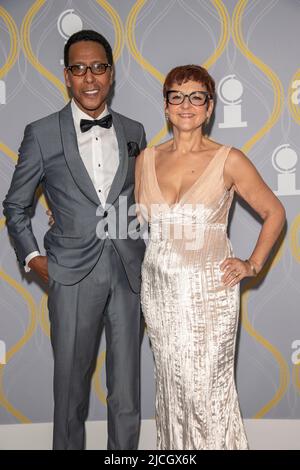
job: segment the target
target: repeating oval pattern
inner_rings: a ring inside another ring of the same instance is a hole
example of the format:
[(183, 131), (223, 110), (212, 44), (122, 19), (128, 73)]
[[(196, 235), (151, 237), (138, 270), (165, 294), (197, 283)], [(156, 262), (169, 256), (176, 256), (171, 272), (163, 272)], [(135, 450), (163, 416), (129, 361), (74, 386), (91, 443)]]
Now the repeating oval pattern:
[[(33, 0), (20, 7), (14, 2), (0, 7), (0, 92), (1, 135), (0, 144), (2, 200), (8, 189), (24, 127), (27, 123), (61, 108), (69, 98), (63, 79), (62, 55), (65, 39), (79, 19), (85, 29), (97, 29), (111, 41), (116, 67), (116, 91), (112, 104), (115, 109), (145, 123), (149, 146), (155, 145), (168, 137), (168, 128), (164, 120), (162, 87), (166, 74), (170, 68), (183, 62), (202, 64), (215, 77), (218, 87), (217, 105), (211, 137), (240, 148), (249, 156), (287, 209), (288, 224), (271, 257), (258, 277), (241, 284), (241, 331), (238, 346), (237, 382), (243, 416), (247, 418), (300, 418), (300, 352), (295, 354), (293, 344), (300, 339), (300, 325), (298, 312), (300, 251), (299, 246), (300, 218), (298, 201), (300, 192), (299, 164), (291, 168), (280, 167), (284, 157), (283, 146), (300, 153), (299, 129), (300, 119), (300, 72), (297, 61), (297, 22), (300, 18), (299, 6), (273, 0), (255, 2), (240, 0), (230, 3), (220, 0), (159, 0), (132, 0), (125, 2), (98, 0), (65, 2), (65, 6), (53, 0)], [(47, 308), (47, 292), (30, 278), (24, 277), (16, 262), (5, 228), (5, 220), (1, 212), (0, 219), (1, 254), (0, 277), (0, 341), (7, 343), (6, 364), (0, 364), (0, 423), (25, 423), (51, 420), (53, 402), (42, 403), (40, 393), (52, 388), (49, 364), (52, 360), (49, 342), (50, 330)], [(255, 219), (246, 214), (242, 206), (236, 203), (230, 231), (236, 252), (246, 259), (255, 245), (260, 226)], [(90, 419), (105, 417), (106, 396), (105, 387), (105, 344), (101, 343), (97, 364), (93, 380)], [(142, 350), (142, 393), (143, 417), (151, 418), (153, 414), (154, 389), (152, 355), (145, 337)], [(45, 214), (47, 202), (39, 189), (34, 224), (41, 245), (47, 222)], [(39, 373), (48, 380), (36, 390), (30, 379)], [(292, 24), (289, 30), (276, 27), (286, 14)], [(9, 114), (14, 117), (15, 127), (6, 118)]]

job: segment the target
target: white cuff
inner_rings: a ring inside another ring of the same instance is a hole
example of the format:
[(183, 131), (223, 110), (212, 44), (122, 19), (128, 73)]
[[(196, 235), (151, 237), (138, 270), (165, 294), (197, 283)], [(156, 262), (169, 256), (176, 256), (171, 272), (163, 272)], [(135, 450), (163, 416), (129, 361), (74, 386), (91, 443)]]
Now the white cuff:
[(36, 251), (32, 252), (28, 255), (27, 256), (25, 259), (25, 267), (24, 265), (25, 272), (30, 272), (31, 270), (29, 266), (28, 265), (28, 264), (34, 257), (39, 256), (40, 256), (40, 252), (39, 251)]

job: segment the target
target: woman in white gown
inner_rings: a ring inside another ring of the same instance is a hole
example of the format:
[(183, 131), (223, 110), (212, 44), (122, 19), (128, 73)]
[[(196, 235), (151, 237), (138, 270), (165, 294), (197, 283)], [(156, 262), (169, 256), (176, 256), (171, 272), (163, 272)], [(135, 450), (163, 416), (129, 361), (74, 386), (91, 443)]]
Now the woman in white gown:
[[(206, 70), (198, 66), (181, 66), (170, 71), (164, 84), (165, 110), (174, 135), (171, 140), (157, 147), (147, 149), (139, 155), (136, 164), (136, 201), (139, 206), (139, 216), (150, 223), (150, 236), (142, 268), (142, 307), (155, 360), (157, 449), (247, 449), (247, 441), (240, 412), (234, 378), (234, 364), (236, 337), (239, 314), (239, 283), (244, 277), (256, 275), (261, 269), (284, 224), (285, 214), (283, 206), (263, 180), (247, 157), (239, 150), (214, 142), (203, 135), (203, 127), (213, 110), (215, 83)], [(235, 257), (227, 233), (228, 214), (235, 191), (264, 219), (261, 232), (254, 250), (249, 259), (244, 261)]]

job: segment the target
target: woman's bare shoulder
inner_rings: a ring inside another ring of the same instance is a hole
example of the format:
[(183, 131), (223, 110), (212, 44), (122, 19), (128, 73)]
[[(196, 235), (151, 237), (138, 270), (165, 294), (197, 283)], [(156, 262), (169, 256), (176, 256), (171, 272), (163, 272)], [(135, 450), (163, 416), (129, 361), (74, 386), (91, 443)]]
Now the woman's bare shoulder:
[(226, 174), (230, 175), (235, 178), (239, 177), (240, 178), (244, 178), (249, 177), (252, 175), (258, 175), (258, 171), (256, 167), (252, 162), (239, 148), (231, 147), (226, 160), (224, 169)]
[(228, 154), (227, 161), (226, 160), (227, 165), (235, 165), (239, 163), (251, 163), (250, 159), (239, 149), (234, 147), (230, 147), (230, 150)]

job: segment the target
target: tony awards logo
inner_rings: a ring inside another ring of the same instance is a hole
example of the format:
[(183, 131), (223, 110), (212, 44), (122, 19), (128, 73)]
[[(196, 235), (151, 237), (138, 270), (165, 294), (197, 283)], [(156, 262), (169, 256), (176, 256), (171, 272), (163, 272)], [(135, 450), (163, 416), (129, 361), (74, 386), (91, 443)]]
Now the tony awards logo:
[[(81, 19), (78, 15), (74, 13), (74, 9), (70, 9), (63, 11), (60, 15), (57, 21), (57, 27), (60, 35), (67, 41), (70, 36), (74, 33), (79, 31), (83, 29), (83, 24)], [(64, 61), (62, 59), (61, 61), (61, 65), (64, 65)]]
[(296, 195), (300, 195), (300, 190), (296, 190), (296, 171), (295, 167), (297, 163), (298, 159), (297, 153), (291, 148), (289, 144), (286, 144), (276, 147), (272, 155), (272, 164), (276, 171), (278, 171), (278, 189), (274, 193), (279, 196)]
[(223, 78), (220, 82), (218, 86), (218, 95), (221, 100), (224, 104), (224, 122), (218, 124), (219, 128), (234, 128), (247, 127), (247, 121), (242, 121), (241, 112), (242, 114), (241, 104), (242, 102), (241, 97), (243, 93), (243, 88), (242, 84), (239, 80), (235, 78), (235, 75), (228, 75)]

